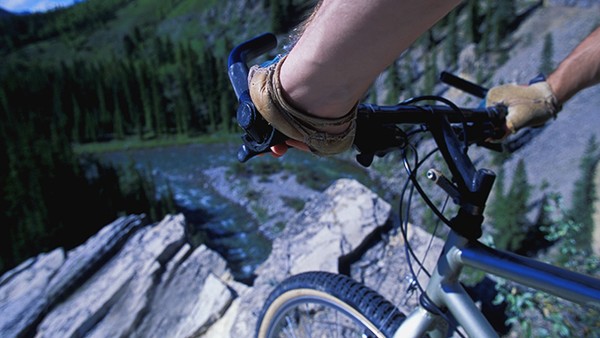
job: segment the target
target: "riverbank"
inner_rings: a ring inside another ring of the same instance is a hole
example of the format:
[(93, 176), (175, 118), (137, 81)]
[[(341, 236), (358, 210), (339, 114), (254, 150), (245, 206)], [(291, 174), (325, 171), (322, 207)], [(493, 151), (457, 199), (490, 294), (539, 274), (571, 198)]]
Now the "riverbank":
[(162, 147), (181, 146), (193, 144), (211, 144), (232, 143), (239, 142), (239, 134), (235, 133), (229, 133), (220, 132), (196, 136), (170, 136), (153, 139), (141, 139), (137, 137), (131, 137), (121, 140), (113, 140), (106, 142), (100, 142), (80, 144), (74, 144), (73, 147), (74, 154), (93, 154), (120, 151), (155, 148)]

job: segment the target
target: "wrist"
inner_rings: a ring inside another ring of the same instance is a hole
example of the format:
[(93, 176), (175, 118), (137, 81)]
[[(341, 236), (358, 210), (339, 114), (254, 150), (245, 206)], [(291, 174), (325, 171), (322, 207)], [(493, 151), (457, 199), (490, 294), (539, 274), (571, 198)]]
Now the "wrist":
[[(550, 76), (548, 79), (544, 74), (541, 73), (529, 81), (529, 86), (537, 87), (544, 99), (544, 100), (548, 106), (549, 113), (550, 112), (554, 118), (558, 112), (562, 109), (562, 102), (557, 95), (557, 88), (559, 84), (554, 81), (555, 77)], [(560, 97), (562, 98), (562, 94)]]
[(558, 106), (562, 106), (562, 105), (567, 99), (567, 95), (563, 89), (562, 83), (564, 83), (559, 79), (561, 78), (555, 74), (557, 73), (554, 73), (550, 75), (546, 81), (548, 84), (556, 100)]
[(327, 74), (328, 68), (318, 63), (305, 60), (300, 60), (292, 53), (290, 53), (281, 67), (279, 78), (283, 96), (290, 104), (307, 113), (318, 117), (329, 118), (338, 118), (347, 114), (356, 104), (358, 99), (351, 95), (349, 90), (335, 80), (336, 76), (331, 74)]

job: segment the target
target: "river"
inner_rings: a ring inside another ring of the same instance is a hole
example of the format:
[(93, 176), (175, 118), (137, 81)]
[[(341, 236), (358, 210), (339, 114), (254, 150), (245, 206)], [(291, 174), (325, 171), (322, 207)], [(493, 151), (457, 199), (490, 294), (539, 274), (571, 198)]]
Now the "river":
[[(203, 172), (211, 168), (225, 166), (230, 167), (236, 164), (237, 144), (195, 144), (191, 145), (129, 150), (106, 153), (99, 156), (102, 161), (118, 166), (132, 165), (152, 173), (159, 189), (166, 189), (167, 184), (173, 192), (178, 208), (186, 217), (192, 236), (192, 242), (203, 242), (226, 258), (235, 278), (248, 284), (252, 283), (254, 269), (268, 257), (271, 247), (270, 241), (259, 229), (259, 224), (244, 208), (219, 194), (219, 187), (214, 187)], [(323, 189), (336, 179), (342, 177), (354, 178), (366, 184), (371, 184), (366, 171), (346, 161), (330, 159), (324, 160), (311, 155), (296, 151), (292, 151), (282, 160), (263, 158), (250, 161), (285, 161), (286, 168), (295, 167), (308, 172), (308, 176), (318, 177), (319, 190)]]

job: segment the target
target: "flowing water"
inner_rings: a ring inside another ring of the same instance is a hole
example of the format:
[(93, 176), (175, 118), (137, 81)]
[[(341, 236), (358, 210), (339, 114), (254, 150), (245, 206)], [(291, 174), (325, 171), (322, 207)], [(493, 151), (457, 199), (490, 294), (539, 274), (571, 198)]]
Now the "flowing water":
[[(202, 237), (202, 241), (225, 257), (236, 279), (251, 284), (255, 268), (268, 257), (271, 247), (270, 241), (258, 230), (259, 226), (246, 210), (221, 196), (208, 181), (203, 171), (210, 168), (224, 166), (232, 166), (237, 162), (236, 157), (237, 145), (229, 144), (190, 145), (159, 148), (130, 150), (101, 154), (100, 159), (116, 166), (134, 165), (138, 168), (151, 172), (159, 189), (166, 189), (167, 184), (174, 194), (177, 205), (186, 218), (196, 236)], [(310, 171), (322, 180), (321, 185), (325, 186), (337, 178), (344, 177), (351, 177), (368, 184), (370, 183), (364, 171), (344, 161), (319, 159), (311, 155), (298, 152), (290, 152), (285, 159), (285, 163), (294, 163), (300, 167)]]

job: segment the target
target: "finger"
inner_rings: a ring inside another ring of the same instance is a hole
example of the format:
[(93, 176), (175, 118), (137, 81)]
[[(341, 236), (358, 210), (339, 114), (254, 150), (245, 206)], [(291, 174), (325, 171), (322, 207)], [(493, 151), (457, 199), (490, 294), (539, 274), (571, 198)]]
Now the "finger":
[(276, 157), (280, 157), (284, 155), (287, 151), (288, 150), (288, 146), (285, 144), (277, 144), (279, 145), (275, 145), (270, 148), (273, 156)]
[(287, 145), (306, 152), (310, 152), (310, 148), (304, 143), (303, 142), (291, 139), (289, 139), (284, 142), (287, 144)]

